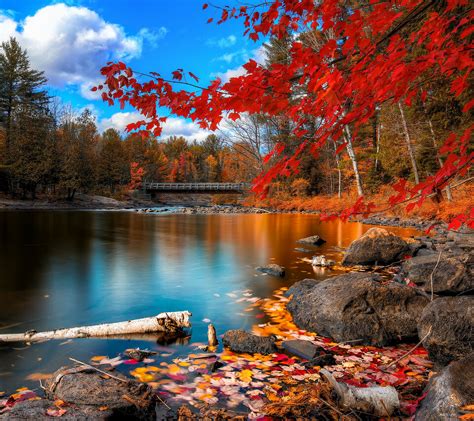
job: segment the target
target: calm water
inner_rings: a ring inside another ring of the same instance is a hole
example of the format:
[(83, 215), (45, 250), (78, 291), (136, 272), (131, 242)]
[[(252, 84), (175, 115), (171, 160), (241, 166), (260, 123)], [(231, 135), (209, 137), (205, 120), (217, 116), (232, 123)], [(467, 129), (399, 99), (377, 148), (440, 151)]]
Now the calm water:
[[(214, 323), (219, 334), (230, 328), (250, 329), (253, 324), (263, 322), (252, 312), (244, 312), (250, 303), (239, 300), (245, 290), (251, 290), (253, 297), (269, 297), (274, 290), (307, 277), (323, 279), (333, 272), (322, 270), (315, 272), (309, 263), (299, 260), (313, 254), (294, 251), (296, 239), (317, 233), (328, 241), (316, 250), (335, 260), (341, 259), (341, 250), (370, 227), (356, 223), (322, 222), (312, 215), (154, 215), (129, 212), (0, 212), (0, 333), (21, 332), (31, 329), (42, 330), (124, 320), (151, 316), (164, 311), (190, 310), (193, 314), (191, 338), (178, 344), (158, 344), (156, 340), (92, 339), (78, 339), (65, 343), (51, 341), (26, 347), (22, 344), (0, 347), (0, 391), (11, 391), (21, 386), (37, 387), (38, 383), (25, 380), (28, 375), (35, 372), (49, 373), (68, 363), (68, 356), (87, 362), (94, 355), (115, 356), (126, 348), (139, 347), (174, 353), (173, 357), (188, 352), (197, 343), (207, 341), (207, 318)], [(257, 273), (253, 268), (272, 262), (285, 266), (288, 274), (282, 279)], [(393, 228), (394, 232), (407, 236), (414, 233), (410, 230)]]

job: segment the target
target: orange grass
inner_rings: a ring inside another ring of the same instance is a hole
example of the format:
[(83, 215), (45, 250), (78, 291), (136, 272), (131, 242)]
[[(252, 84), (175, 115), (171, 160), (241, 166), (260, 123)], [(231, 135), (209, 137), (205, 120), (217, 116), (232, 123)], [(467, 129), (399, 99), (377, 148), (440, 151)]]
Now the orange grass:
[[(445, 199), (441, 203), (437, 203), (431, 198), (425, 200), (421, 207), (416, 207), (410, 212), (406, 211), (406, 203), (394, 207), (382, 213), (385, 216), (396, 216), (401, 218), (412, 219), (449, 221), (455, 216), (459, 214), (468, 212), (473, 208), (474, 200), (474, 183), (464, 185), (460, 186), (452, 191), (453, 199), (450, 203)], [(244, 203), (247, 206), (252, 206), (276, 209), (282, 211), (314, 211), (328, 214), (341, 212), (351, 206), (357, 198), (355, 192), (351, 192), (340, 197), (333, 196), (293, 197), (281, 193), (276, 197), (271, 197), (264, 199), (259, 199), (254, 196), (248, 197)], [(393, 192), (389, 187), (383, 187), (378, 194), (366, 197), (367, 202), (373, 201), (377, 206), (377, 209), (383, 209), (388, 207), (388, 199)]]

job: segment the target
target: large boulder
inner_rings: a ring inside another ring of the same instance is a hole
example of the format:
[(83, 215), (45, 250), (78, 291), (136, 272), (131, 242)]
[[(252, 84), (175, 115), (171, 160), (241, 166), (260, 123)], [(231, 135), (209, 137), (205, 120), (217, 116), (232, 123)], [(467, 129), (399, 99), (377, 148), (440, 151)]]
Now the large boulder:
[[(474, 353), (471, 354), (459, 361), (455, 361), (450, 364), (439, 373), (431, 378), (426, 390), (427, 393), (420, 406), (415, 416), (415, 421), (448, 420), (459, 420), (462, 414), (461, 410), (464, 406), (471, 405), (474, 401)], [(470, 411), (472, 418), (474, 411)]]
[(229, 330), (223, 336), (223, 342), (224, 346), (229, 348), (231, 351), (239, 353), (251, 353), (249, 354), (257, 353), (266, 355), (271, 354), (277, 351), (275, 343), (276, 338), (274, 336), (264, 337), (257, 336), (241, 330)]
[(91, 369), (75, 368), (71, 369), (63, 368), (53, 374), (52, 378), (45, 383), (46, 398), (53, 400), (58, 399), (79, 407), (83, 410), (107, 407), (113, 417), (131, 419), (152, 419), (155, 411), (156, 402), (154, 393), (148, 385), (136, 382), (114, 372), (114, 378), (106, 377)]
[(296, 298), (309, 292), (315, 285), (319, 283), (320, 282), (316, 280), (311, 278), (307, 278), (303, 280), (298, 282), (297, 282), (290, 287), (285, 293), (284, 295), (287, 297), (293, 296), (293, 298)]
[(353, 241), (345, 253), (342, 264), (347, 266), (354, 265), (369, 265), (376, 264), (383, 265), (392, 263), (403, 257), (404, 253), (409, 252), (409, 246), (403, 239), (384, 229), (380, 228), (371, 228), (361, 237), (357, 240)]
[[(106, 407), (102, 408), (91, 406), (86, 406), (68, 405), (63, 408), (56, 406), (54, 401), (46, 399), (40, 399), (36, 400), (26, 400), (17, 403), (9, 410), (0, 414), (0, 420), (7, 420), (11, 421), (22, 420), (56, 420), (59, 416), (62, 421), (104, 421), (113, 419), (114, 413)], [(57, 412), (60, 409), (67, 411), (61, 415)], [(130, 420), (139, 418), (127, 418)], [(152, 419), (152, 416), (147, 419)]]
[(338, 276), (312, 285), (305, 280), (300, 290), (297, 283), (290, 289), (296, 293), (287, 305), (295, 323), (301, 328), (324, 336), (328, 336), (339, 342), (355, 341), (359, 344), (366, 344), (382, 346), (405, 339), (410, 339), (416, 336), (416, 323), (421, 314), (423, 309), (429, 302), (428, 298), (415, 289), (398, 283), (381, 284), (376, 275), (365, 273), (351, 273)]
[(474, 296), (461, 296), (457, 297), (444, 297), (436, 299), (424, 308), (418, 323), (418, 335), (423, 341), (423, 345), (428, 351), (431, 360), (440, 365), (447, 365), (450, 361), (462, 358), (474, 351)]
[(472, 266), (468, 264), (468, 256), (449, 256), (437, 253), (432, 255), (417, 256), (405, 261), (402, 266), (402, 275), (407, 278), (425, 291), (430, 292), (432, 287), (435, 294), (455, 294), (474, 289), (474, 275)]

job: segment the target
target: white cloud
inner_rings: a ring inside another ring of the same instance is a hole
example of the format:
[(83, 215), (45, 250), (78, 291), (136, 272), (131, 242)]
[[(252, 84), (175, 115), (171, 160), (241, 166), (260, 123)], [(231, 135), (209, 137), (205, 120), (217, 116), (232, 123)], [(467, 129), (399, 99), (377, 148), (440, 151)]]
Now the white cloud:
[(207, 41), (207, 45), (214, 46), (216, 46), (220, 48), (228, 48), (236, 44), (238, 38), (234, 35), (230, 35), (226, 37), (225, 37), (215, 40), (216, 39), (211, 39)]
[[(196, 123), (187, 121), (181, 118), (169, 117), (163, 127), (161, 138), (166, 138), (170, 136), (181, 136), (189, 140), (203, 141), (211, 132), (201, 129)], [(104, 131), (110, 128), (114, 128), (121, 132), (123, 132), (128, 124), (144, 119), (138, 112), (120, 112), (114, 114), (109, 118), (100, 119), (98, 126), (100, 131)]]
[(146, 40), (152, 47), (156, 47), (158, 43), (158, 41), (165, 37), (168, 32), (167, 28), (162, 26), (157, 30), (152, 30), (148, 28), (143, 28), (139, 31), (138, 35), (142, 40)]
[(14, 36), (12, 37), (18, 36), (17, 29), (17, 23), (14, 19), (10, 17), (5, 14), (0, 14), (0, 42), (7, 41), (10, 37)]
[[(241, 76), (245, 74), (246, 70), (241, 65), (234, 68), (229, 69), (224, 72), (219, 72), (212, 75), (218, 77), (225, 83), (229, 81), (231, 78)], [(257, 63), (262, 64), (265, 62), (265, 50), (263, 46), (258, 47), (260, 48), (253, 50), (250, 58), (256, 61)]]
[(96, 12), (85, 7), (68, 6), (64, 3), (56, 3), (37, 10), (35, 14), (26, 18), (23, 22), (16, 21), (0, 10), (0, 41), (5, 41), (11, 36), (15, 36), (23, 47), (27, 49), (32, 66), (45, 72), (51, 86), (61, 87), (68, 85), (78, 85), (83, 96), (89, 99), (94, 97), (86, 91), (100, 76), (99, 70), (107, 61), (119, 59), (128, 60), (141, 56), (144, 40), (155, 46), (157, 41), (166, 35), (167, 31), (163, 26), (156, 31), (146, 28), (142, 28), (137, 35), (127, 35), (121, 26), (106, 21)]

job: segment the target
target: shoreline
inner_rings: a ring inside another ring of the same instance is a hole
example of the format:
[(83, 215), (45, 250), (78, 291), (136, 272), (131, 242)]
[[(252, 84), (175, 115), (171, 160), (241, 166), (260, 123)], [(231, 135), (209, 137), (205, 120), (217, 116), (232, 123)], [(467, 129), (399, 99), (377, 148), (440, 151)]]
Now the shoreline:
[[(173, 214), (200, 215), (212, 215), (225, 214), (229, 215), (248, 214), (296, 214), (319, 215), (322, 211), (310, 210), (283, 210), (271, 208), (264, 208), (232, 204), (228, 205), (218, 205), (214, 204), (204, 205), (193, 205), (188, 203), (176, 204), (157, 203), (144, 200), (133, 200), (121, 201), (102, 196), (78, 195), (74, 201), (60, 200), (49, 201), (45, 200), (20, 200), (0, 198), (0, 211), (129, 211), (144, 214), (166, 215)], [(372, 216), (367, 218), (357, 219), (351, 219), (350, 222), (359, 222), (365, 224), (392, 227), (413, 228), (421, 230), (426, 230), (433, 224), (438, 228), (446, 229), (447, 225), (443, 220), (424, 220), (420, 218), (405, 218), (389, 216)]]

